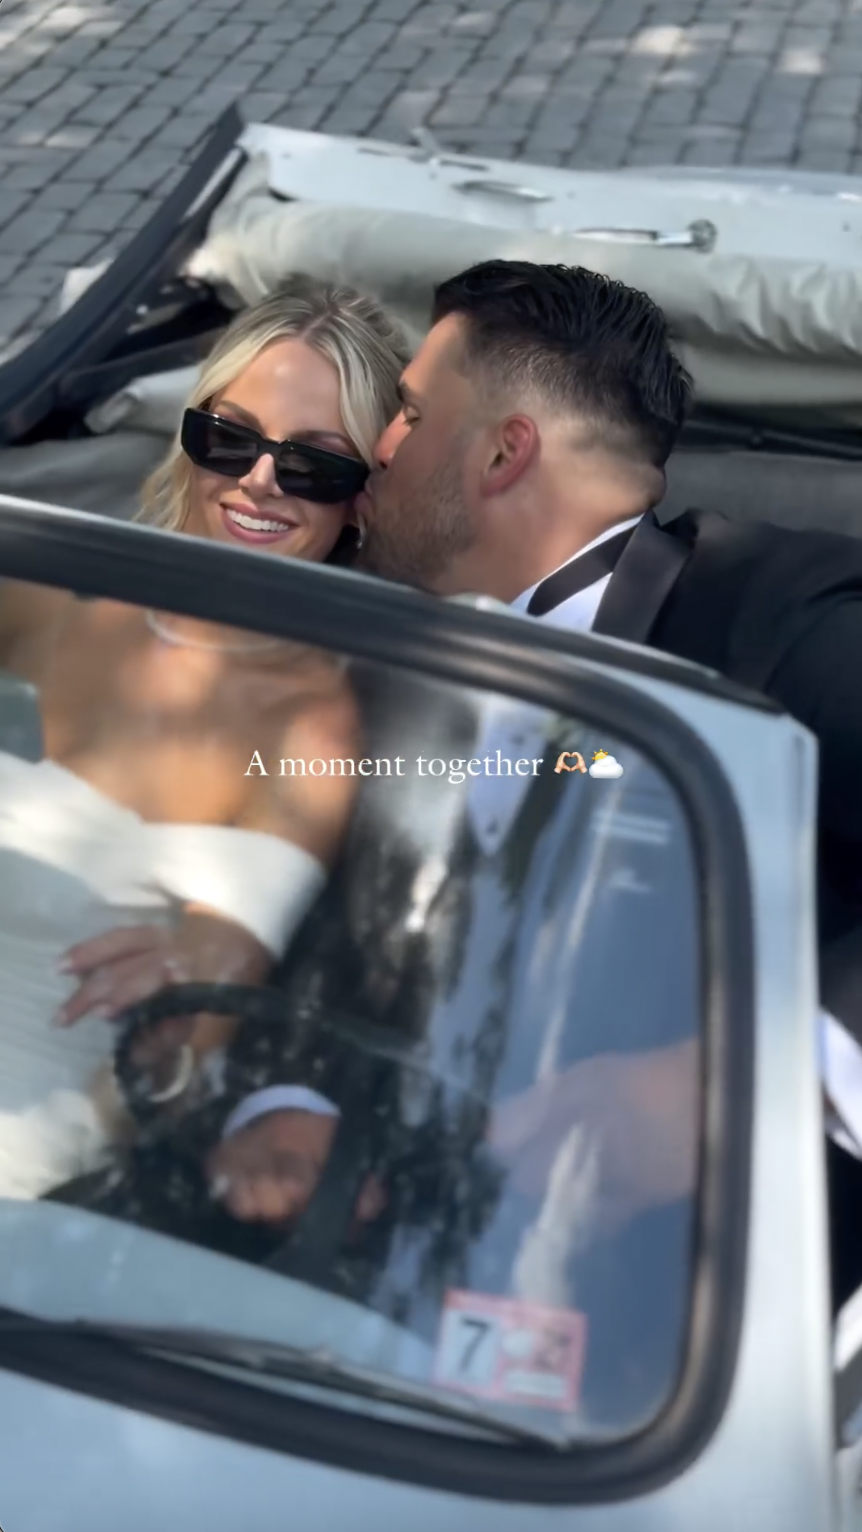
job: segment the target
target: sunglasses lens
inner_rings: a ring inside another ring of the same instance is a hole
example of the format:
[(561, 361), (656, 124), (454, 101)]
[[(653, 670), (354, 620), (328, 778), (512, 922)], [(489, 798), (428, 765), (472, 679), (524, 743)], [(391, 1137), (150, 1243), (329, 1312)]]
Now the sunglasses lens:
[(279, 455), (276, 465), (276, 479), (283, 492), (315, 503), (336, 504), (346, 501), (359, 492), (368, 477), (368, 468), (363, 462), (316, 448), (307, 455), (294, 448), (285, 448)]
[(181, 439), (184, 451), (196, 465), (207, 471), (233, 478), (243, 477), (253, 467), (257, 457), (257, 439), (255, 433), (244, 427), (197, 410), (187, 410), (183, 419)]

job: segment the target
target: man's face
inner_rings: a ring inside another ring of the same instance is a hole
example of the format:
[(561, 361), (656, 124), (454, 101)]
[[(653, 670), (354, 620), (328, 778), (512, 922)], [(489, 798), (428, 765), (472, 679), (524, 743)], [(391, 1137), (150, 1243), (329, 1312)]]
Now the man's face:
[(460, 319), (451, 315), (434, 327), (403, 376), (401, 387), (402, 409), (380, 437), (375, 454), (378, 464), (356, 506), (365, 531), (358, 566), (381, 577), (433, 590), (445, 591), (447, 574), (455, 560), (468, 551), (475, 541), (476, 482), (482, 450), (478, 396), (467, 372), (459, 368), (463, 344)]

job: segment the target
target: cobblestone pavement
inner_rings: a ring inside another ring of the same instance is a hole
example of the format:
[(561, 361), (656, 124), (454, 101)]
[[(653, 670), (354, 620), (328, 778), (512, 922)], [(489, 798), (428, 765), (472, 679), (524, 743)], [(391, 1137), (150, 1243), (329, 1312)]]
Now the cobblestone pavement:
[(50, 320), (65, 269), (114, 254), (156, 207), (224, 107), (239, 98), (247, 120), (266, 120), (298, 127), (403, 140), (424, 120), (449, 149), (579, 167), (658, 163), (787, 165), (837, 171), (862, 171), (862, 0), (471, 0), (77, 0), (0, 0), (0, 343), (17, 336), (16, 347)]

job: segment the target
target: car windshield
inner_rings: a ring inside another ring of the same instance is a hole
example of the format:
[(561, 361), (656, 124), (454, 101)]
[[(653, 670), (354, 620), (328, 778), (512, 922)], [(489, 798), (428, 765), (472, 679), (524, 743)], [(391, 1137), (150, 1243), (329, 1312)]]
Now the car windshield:
[[(676, 787), (644, 752), (586, 716), (561, 717), (501, 696), (137, 606), (6, 584), (0, 609), (0, 1307), (44, 1319), (238, 1337), (327, 1357), (330, 1367), (370, 1371), (396, 1393), (453, 1402), (449, 1431), (485, 1418), (567, 1441), (620, 1439), (646, 1427), (671, 1401), (687, 1348), (698, 1179), (703, 964), (698, 872), (691, 827)], [(351, 1408), (376, 1409), (368, 1390), (357, 1388)]]

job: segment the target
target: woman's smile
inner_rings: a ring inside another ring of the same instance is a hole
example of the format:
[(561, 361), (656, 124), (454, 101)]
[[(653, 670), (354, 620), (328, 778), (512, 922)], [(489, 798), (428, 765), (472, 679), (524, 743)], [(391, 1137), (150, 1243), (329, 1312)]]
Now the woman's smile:
[(239, 541), (260, 545), (282, 540), (297, 530), (299, 524), (296, 519), (280, 515), (276, 516), (252, 504), (232, 505), (226, 502), (221, 502), (222, 520), (227, 531)]

